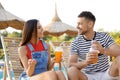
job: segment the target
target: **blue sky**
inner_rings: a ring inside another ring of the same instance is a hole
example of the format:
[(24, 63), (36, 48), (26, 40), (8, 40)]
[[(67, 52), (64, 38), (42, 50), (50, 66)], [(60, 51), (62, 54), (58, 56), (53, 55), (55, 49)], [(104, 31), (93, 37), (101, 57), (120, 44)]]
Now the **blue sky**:
[[(95, 15), (97, 20), (96, 19), (95, 30), (102, 28), (106, 31), (111, 31), (120, 30), (119, 25), (120, 27), (120, 14), (119, 7), (120, 9), (119, 0), (56, 0), (57, 7), (58, 15), (62, 21), (63, 22), (73, 26), (76, 27), (77, 18), (78, 14), (82, 11), (90, 11)], [(5, 9), (6, 10), (19, 17), (23, 19), (24, 20), (32, 19), (34, 18), (39, 19), (43, 26), (47, 25), (50, 21), (54, 15), (54, 2), (55, 0), (0, 0), (0, 1)]]

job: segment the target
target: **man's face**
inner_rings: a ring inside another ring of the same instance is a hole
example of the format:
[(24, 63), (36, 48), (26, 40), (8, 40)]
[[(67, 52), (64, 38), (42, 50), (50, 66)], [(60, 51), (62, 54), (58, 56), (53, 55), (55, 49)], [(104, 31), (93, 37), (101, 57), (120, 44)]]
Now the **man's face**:
[(87, 19), (83, 17), (79, 17), (77, 23), (77, 27), (79, 35), (83, 35), (89, 31), (89, 26), (88, 23), (89, 25), (89, 20), (87, 20)]

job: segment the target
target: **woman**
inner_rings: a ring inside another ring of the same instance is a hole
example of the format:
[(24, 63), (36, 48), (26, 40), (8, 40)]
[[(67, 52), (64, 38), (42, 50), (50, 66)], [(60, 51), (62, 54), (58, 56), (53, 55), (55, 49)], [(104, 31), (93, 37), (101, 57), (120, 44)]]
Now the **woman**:
[(45, 41), (41, 39), (43, 36), (43, 29), (41, 25), (38, 20), (34, 19), (30, 20), (28, 20), (25, 24), (23, 30), (21, 45), (18, 49), (19, 56), (21, 61), (24, 68), (24, 72), (21, 75), (19, 79), (20, 80), (30, 80), (28, 79), (33, 80), (65, 80), (65, 78), (62, 72), (60, 71), (54, 72), (56, 71), (49, 71), (53, 68), (54, 64), (55, 61), (53, 60), (55, 59), (51, 60), (50, 53), (50, 46), (44, 42)]

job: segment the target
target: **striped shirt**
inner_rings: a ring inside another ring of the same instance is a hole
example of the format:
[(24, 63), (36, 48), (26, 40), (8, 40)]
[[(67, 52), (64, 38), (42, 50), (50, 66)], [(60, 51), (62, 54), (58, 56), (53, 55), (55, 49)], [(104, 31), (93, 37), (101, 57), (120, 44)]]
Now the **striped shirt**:
[[(71, 54), (75, 54), (79, 56), (78, 61), (80, 61), (85, 60), (86, 56), (87, 52), (88, 53), (91, 46), (91, 42), (92, 40), (87, 40), (82, 36), (84, 35), (79, 35), (79, 36), (75, 38), (75, 39), (71, 44), (71, 48), (70, 49), (71, 53), (69, 54), (73, 55)], [(84, 68), (83, 70), (87, 73), (103, 72), (106, 71), (109, 67), (109, 61), (108, 56), (103, 54), (99, 54), (98, 57), (98, 62), (95, 64), (91, 64)], [(113, 44), (115, 43), (113, 39), (108, 33), (102, 32), (95, 32), (94, 38), (92, 39), (100, 43), (104, 48), (108, 48), (109, 47)]]

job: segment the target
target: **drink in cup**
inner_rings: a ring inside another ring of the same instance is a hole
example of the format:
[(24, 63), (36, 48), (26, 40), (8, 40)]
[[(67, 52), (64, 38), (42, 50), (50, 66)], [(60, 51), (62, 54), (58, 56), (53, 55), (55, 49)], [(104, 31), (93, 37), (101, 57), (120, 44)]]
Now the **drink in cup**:
[[(97, 50), (91, 45), (91, 47), (89, 51), (90, 53), (94, 53), (96, 56), (94, 59), (93, 64), (97, 63), (98, 59), (98, 57), (99, 51)], [(91, 41), (94, 42), (96, 41)]]
[(62, 47), (57, 47), (55, 50), (55, 61), (56, 63), (60, 63), (62, 57), (63, 51)]
[(96, 56), (94, 59), (93, 63), (92, 61), (93, 64), (97, 63), (98, 59), (98, 57), (99, 51), (97, 50), (93, 50), (95, 49), (90, 48), (90, 53), (94, 53)]

